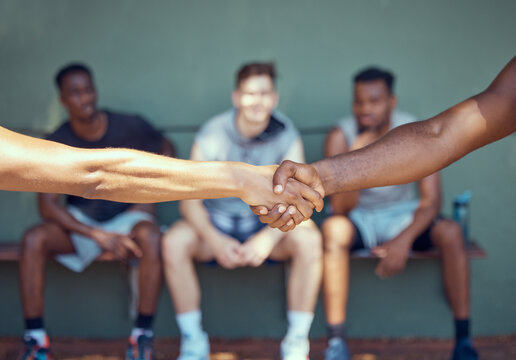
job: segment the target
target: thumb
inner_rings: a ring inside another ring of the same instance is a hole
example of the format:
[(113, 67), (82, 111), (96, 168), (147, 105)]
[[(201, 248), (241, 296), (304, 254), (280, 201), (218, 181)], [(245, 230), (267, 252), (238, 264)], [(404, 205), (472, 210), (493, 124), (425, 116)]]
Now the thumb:
[(281, 194), (284, 190), (287, 182), (289, 178), (293, 178), (296, 173), (297, 164), (289, 160), (284, 160), (278, 168), (273, 176), (273, 180), (274, 192), (277, 194)]
[(385, 247), (381, 246), (377, 246), (377, 247), (371, 249), (371, 252), (375, 255), (381, 258), (385, 257), (387, 255), (387, 251)]
[(251, 211), (256, 215), (260, 216), (261, 215), (267, 215), (269, 211), (268, 211), (267, 207), (266, 207), (262, 205), (259, 205), (255, 206), (250, 206)]
[(142, 252), (141, 250), (135, 242), (131, 240), (130, 240), (126, 242), (127, 246), (132, 253), (138, 258), (142, 256)]

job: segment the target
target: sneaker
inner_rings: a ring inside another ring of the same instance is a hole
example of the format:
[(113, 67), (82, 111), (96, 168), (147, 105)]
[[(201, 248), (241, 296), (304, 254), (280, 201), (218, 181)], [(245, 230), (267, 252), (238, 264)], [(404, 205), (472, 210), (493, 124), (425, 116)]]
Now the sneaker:
[(478, 360), (478, 354), (473, 345), (471, 338), (467, 337), (462, 339), (457, 342), (452, 356), (452, 360)]
[(180, 352), (179, 356), (177, 360), (209, 360), (210, 352), (210, 348), (208, 336), (204, 331), (200, 336), (196, 337), (192, 337), (184, 336), (181, 337)]
[(153, 337), (143, 333), (136, 337), (132, 336), (129, 339), (126, 351), (126, 360), (152, 360), (154, 355), (152, 343), (153, 343)]
[(47, 336), (45, 339), (45, 347), (40, 346), (35, 338), (29, 337), (24, 337), (23, 339), (24, 347), (24, 351), (21, 360), (52, 360), (52, 357), (50, 353), (49, 346), (49, 340)]
[(282, 360), (309, 360), (309, 343), (308, 339), (304, 338), (284, 338), (281, 343), (281, 356)]
[(328, 346), (325, 352), (325, 360), (349, 360), (351, 359), (347, 345), (344, 339), (337, 337), (331, 338), (328, 342)]

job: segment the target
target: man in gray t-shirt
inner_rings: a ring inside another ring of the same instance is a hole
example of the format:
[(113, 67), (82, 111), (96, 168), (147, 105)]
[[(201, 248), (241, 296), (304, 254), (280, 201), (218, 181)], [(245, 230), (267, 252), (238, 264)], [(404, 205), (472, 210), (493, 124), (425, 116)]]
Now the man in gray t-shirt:
[[(349, 359), (345, 338), (346, 318), (346, 307), (349, 285), (349, 252), (358, 249), (369, 249), (380, 259), (375, 273), (381, 277), (392, 276), (404, 270), (410, 250), (424, 250), (434, 247), (441, 252), (444, 284), (455, 320), (456, 344), (452, 360), (473, 360), (478, 358), (469, 335), (469, 278), (468, 263), (459, 224), (439, 216), (441, 201), (441, 189), (439, 172), (422, 179), (415, 184), (408, 184), (380, 187), (332, 195), (330, 199), (332, 214), (322, 225), (325, 246), (323, 283), (329, 343), (325, 360), (344, 360)], [(325, 156), (332, 156), (364, 147), (397, 126), (416, 121), (414, 117), (396, 110), (396, 98), (392, 91), (394, 77), (389, 72), (375, 68), (369, 68), (356, 75), (354, 81), (353, 116), (340, 121), (327, 137), (325, 144)], [(419, 187), (419, 198), (414, 193), (414, 185)]]
[[(181, 202), (180, 209), (184, 219), (174, 223), (163, 239), (163, 255), (167, 283), (174, 303), (176, 318), (182, 336), (179, 360), (209, 359), (209, 339), (202, 328), (200, 306), (200, 291), (193, 263), (215, 261), (225, 268), (230, 269), (243, 266), (259, 266), (267, 259), (283, 261), (291, 260), (292, 264), (288, 286), (288, 331), (280, 346), (282, 359), (297, 360), (306, 360), (309, 352), (308, 334), (312, 321), (322, 272), (322, 237), (316, 225), (310, 220), (299, 225), (292, 231), (285, 233), (262, 224), (245, 203), (236, 198), (223, 199), (191, 200)], [(251, 63), (243, 66), (237, 74), (236, 88), (231, 96), (234, 108), (212, 118), (198, 131), (191, 152), (191, 160), (240, 161), (255, 165), (268, 165), (277, 164), (286, 159), (304, 162), (304, 150), (299, 134), (288, 118), (276, 110), (278, 98), (274, 83), (275, 75), (274, 65), (267, 63)]]

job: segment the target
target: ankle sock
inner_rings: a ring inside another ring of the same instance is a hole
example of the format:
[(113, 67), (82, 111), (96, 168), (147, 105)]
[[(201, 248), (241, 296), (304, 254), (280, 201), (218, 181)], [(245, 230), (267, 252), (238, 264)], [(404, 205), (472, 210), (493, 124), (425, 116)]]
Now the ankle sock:
[(344, 322), (337, 324), (326, 324), (327, 330), (328, 339), (337, 338), (345, 339), (346, 337), (346, 324), (347, 323)]
[(190, 338), (194, 338), (203, 335), (202, 322), (201, 324), (202, 319), (202, 315), (200, 310), (195, 310), (193, 311), (187, 312), (176, 315), (176, 319), (180, 332), (182, 336), (186, 336)]
[(308, 338), (309, 331), (313, 320), (314, 314), (311, 312), (293, 311), (291, 310), (287, 312), (288, 328), (285, 338)]
[(454, 320), (455, 328), (455, 333), (456, 339), (457, 341), (470, 336), (470, 322), (469, 318), (464, 318), (466, 319), (456, 319)]
[(135, 323), (135, 327), (138, 328), (147, 329), (151, 329), (153, 321), (154, 315), (155, 314), (146, 314), (138, 313), (137, 319), (136, 319)]

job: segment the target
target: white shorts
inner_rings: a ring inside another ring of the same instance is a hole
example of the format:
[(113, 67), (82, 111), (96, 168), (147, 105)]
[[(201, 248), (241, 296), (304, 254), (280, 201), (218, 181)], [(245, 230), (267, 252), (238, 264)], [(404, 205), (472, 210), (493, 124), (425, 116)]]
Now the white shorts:
[[(148, 221), (155, 222), (154, 216), (146, 212), (140, 211), (125, 211), (119, 214), (107, 221), (99, 222), (86, 215), (76, 207), (68, 206), (68, 210), (76, 220), (84, 224), (110, 232), (114, 232), (125, 235), (129, 234), (135, 225), (142, 221)], [(73, 271), (77, 272), (81, 272), (99, 256), (102, 254), (103, 250), (95, 241), (88, 237), (73, 232), (70, 237), (76, 253), (57, 255), (56, 260)]]

